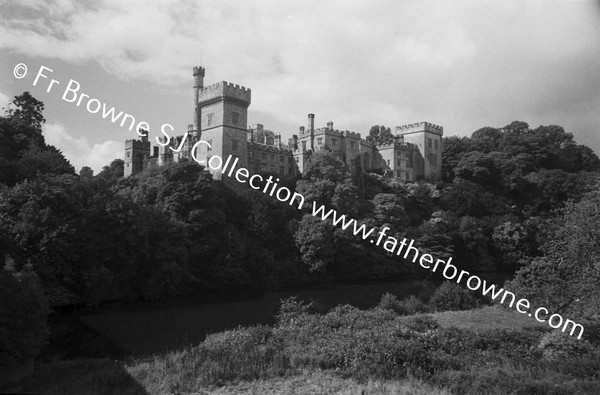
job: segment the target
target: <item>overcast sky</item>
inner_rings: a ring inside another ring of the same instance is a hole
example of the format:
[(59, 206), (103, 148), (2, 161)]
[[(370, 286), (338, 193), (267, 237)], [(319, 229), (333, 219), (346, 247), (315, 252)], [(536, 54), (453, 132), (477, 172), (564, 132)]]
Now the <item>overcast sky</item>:
[[(150, 124), (151, 137), (158, 135), (160, 124), (171, 123), (181, 135), (192, 119), (192, 66), (203, 65), (206, 69), (205, 84), (226, 80), (253, 89), (248, 121), (281, 133), (286, 141), (304, 123), (308, 112), (315, 112), (317, 127), (333, 121), (336, 128), (360, 132), (364, 137), (372, 124), (383, 124), (391, 127), (425, 120), (443, 126), (445, 135), (467, 135), (484, 126), (502, 127), (514, 120), (523, 120), (533, 127), (556, 123), (575, 135), (576, 141), (590, 146), (600, 155), (600, 3), (596, 1), (401, 1), (222, 1), (142, 1), (0, 0), (0, 108), (13, 96), (28, 90), (46, 105), (44, 132), (49, 143), (59, 146), (78, 170), (86, 164), (98, 171), (113, 159), (123, 157), (123, 141), (136, 134), (60, 98), (70, 78), (79, 82), (84, 93)], [(35, 75), (42, 64), (54, 71), (47, 74), (61, 83), (46, 93), (48, 79), (32, 86)], [(14, 78), (13, 69), (19, 63), (27, 64), (28, 73), (23, 79)]]

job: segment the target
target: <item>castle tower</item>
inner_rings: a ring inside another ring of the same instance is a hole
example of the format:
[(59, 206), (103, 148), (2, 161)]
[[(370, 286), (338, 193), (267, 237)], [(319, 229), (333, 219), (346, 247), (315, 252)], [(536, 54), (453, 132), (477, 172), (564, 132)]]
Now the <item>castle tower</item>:
[[(205, 144), (198, 146), (197, 159), (209, 161), (211, 157), (217, 155), (225, 162), (229, 156), (240, 158), (237, 167), (247, 167), (248, 163), (247, 130), (247, 110), (251, 102), (251, 89), (223, 81), (198, 89), (198, 110), (199, 116), (198, 127), (202, 132), (202, 139), (212, 145), (210, 150)], [(215, 172), (215, 179), (221, 179), (221, 173)]]
[(200, 92), (203, 88), (203, 81), (205, 74), (205, 69), (202, 67), (194, 67), (193, 69), (194, 87), (193, 85), (194, 96), (194, 100), (193, 104), (194, 112), (192, 132), (192, 135), (196, 141), (200, 138), (201, 132), (198, 128), (198, 126), (200, 123), (201, 116), (201, 112), (198, 106), (199, 96)]
[(140, 140), (127, 139), (125, 142), (124, 177), (137, 174), (142, 171), (144, 166), (144, 160), (150, 156), (150, 143), (148, 139), (148, 131), (144, 130), (139, 130), (145, 133)]
[(418, 158), (413, 158), (415, 176), (430, 181), (441, 181), (442, 138), (443, 134), (443, 127), (426, 122), (421, 122), (395, 127), (396, 136), (402, 136), (405, 143), (411, 143), (417, 146), (420, 154)]

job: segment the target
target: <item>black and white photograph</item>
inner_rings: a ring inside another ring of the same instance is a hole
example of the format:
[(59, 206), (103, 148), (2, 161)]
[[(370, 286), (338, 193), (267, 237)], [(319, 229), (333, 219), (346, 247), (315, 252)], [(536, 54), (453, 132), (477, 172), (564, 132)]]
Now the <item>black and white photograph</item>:
[(600, 394), (600, 0), (255, 0), (0, 0), (0, 394), (98, 395), (303, 394), (411, 395), (490, 394)]

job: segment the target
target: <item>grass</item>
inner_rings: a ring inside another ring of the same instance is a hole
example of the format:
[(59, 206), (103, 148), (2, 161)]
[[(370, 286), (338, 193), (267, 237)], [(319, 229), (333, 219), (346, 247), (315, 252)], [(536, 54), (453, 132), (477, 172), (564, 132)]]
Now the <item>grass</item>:
[(483, 308), (463, 311), (450, 311), (440, 312), (429, 314), (443, 327), (450, 327), (482, 331), (494, 329), (513, 329), (536, 328), (546, 328), (550, 330), (548, 326), (533, 319), (524, 314), (517, 313), (516, 311), (503, 308), (499, 306), (487, 306)]
[(202, 394), (206, 393), (289, 394), (364, 394), (529, 393), (600, 393), (600, 350), (597, 346), (552, 332), (527, 317), (509, 310), (493, 307), (470, 310), (401, 316), (390, 310), (378, 308), (364, 311), (348, 306), (338, 306), (325, 315), (312, 314), (298, 301), (286, 301), (274, 327), (258, 326), (227, 331), (210, 335), (198, 346), (127, 363), (103, 360), (88, 360), (60, 362), (38, 368), (27, 383), (20, 383), (23, 391), (59, 394)]

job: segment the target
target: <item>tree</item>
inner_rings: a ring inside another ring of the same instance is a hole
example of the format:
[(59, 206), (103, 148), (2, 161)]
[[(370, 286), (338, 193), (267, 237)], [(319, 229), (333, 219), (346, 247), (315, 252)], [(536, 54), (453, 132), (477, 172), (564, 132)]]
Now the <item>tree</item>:
[(23, 122), (27, 125), (39, 130), (45, 121), (43, 115), (44, 103), (36, 99), (27, 91), (22, 94), (15, 97), (12, 103), (15, 108), (9, 108), (8, 113), (9, 117)]
[(295, 237), (296, 244), (302, 255), (303, 262), (308, 266), (310, 271), (324, 271), (328, 265), (334, 261), (335, 255), (333, 227), (330, 223), (306, 214), (302, 219), (296, 232)]
[(381, 144), (389, 144), (394, 141), (394, 137), (389, 127), (385, 127), (384, 125), (375, 125), (371, 127), (366, 138), (366, 141), (380, 145)]
[(565, 313), (581, 317), (592, 317), (600, 311), (600, 255), (600, 188), (597, 183), (593, 192), (587, 193), (579, 203), (569, 202), (562, 211), (562, 216), (552, 221), (542, 248), (544, 255), (531, 260), (517, 272), (515, 279), (510, 286), (522, 297), (528, 298), (534, 305), (543, 306), (555, 313)]
[(79, 174), (81, 178), (86, 179), (90, 179), (93, 177), (94, 173), (93, 169), (87, 166), (83, 166), (80, 171)]

